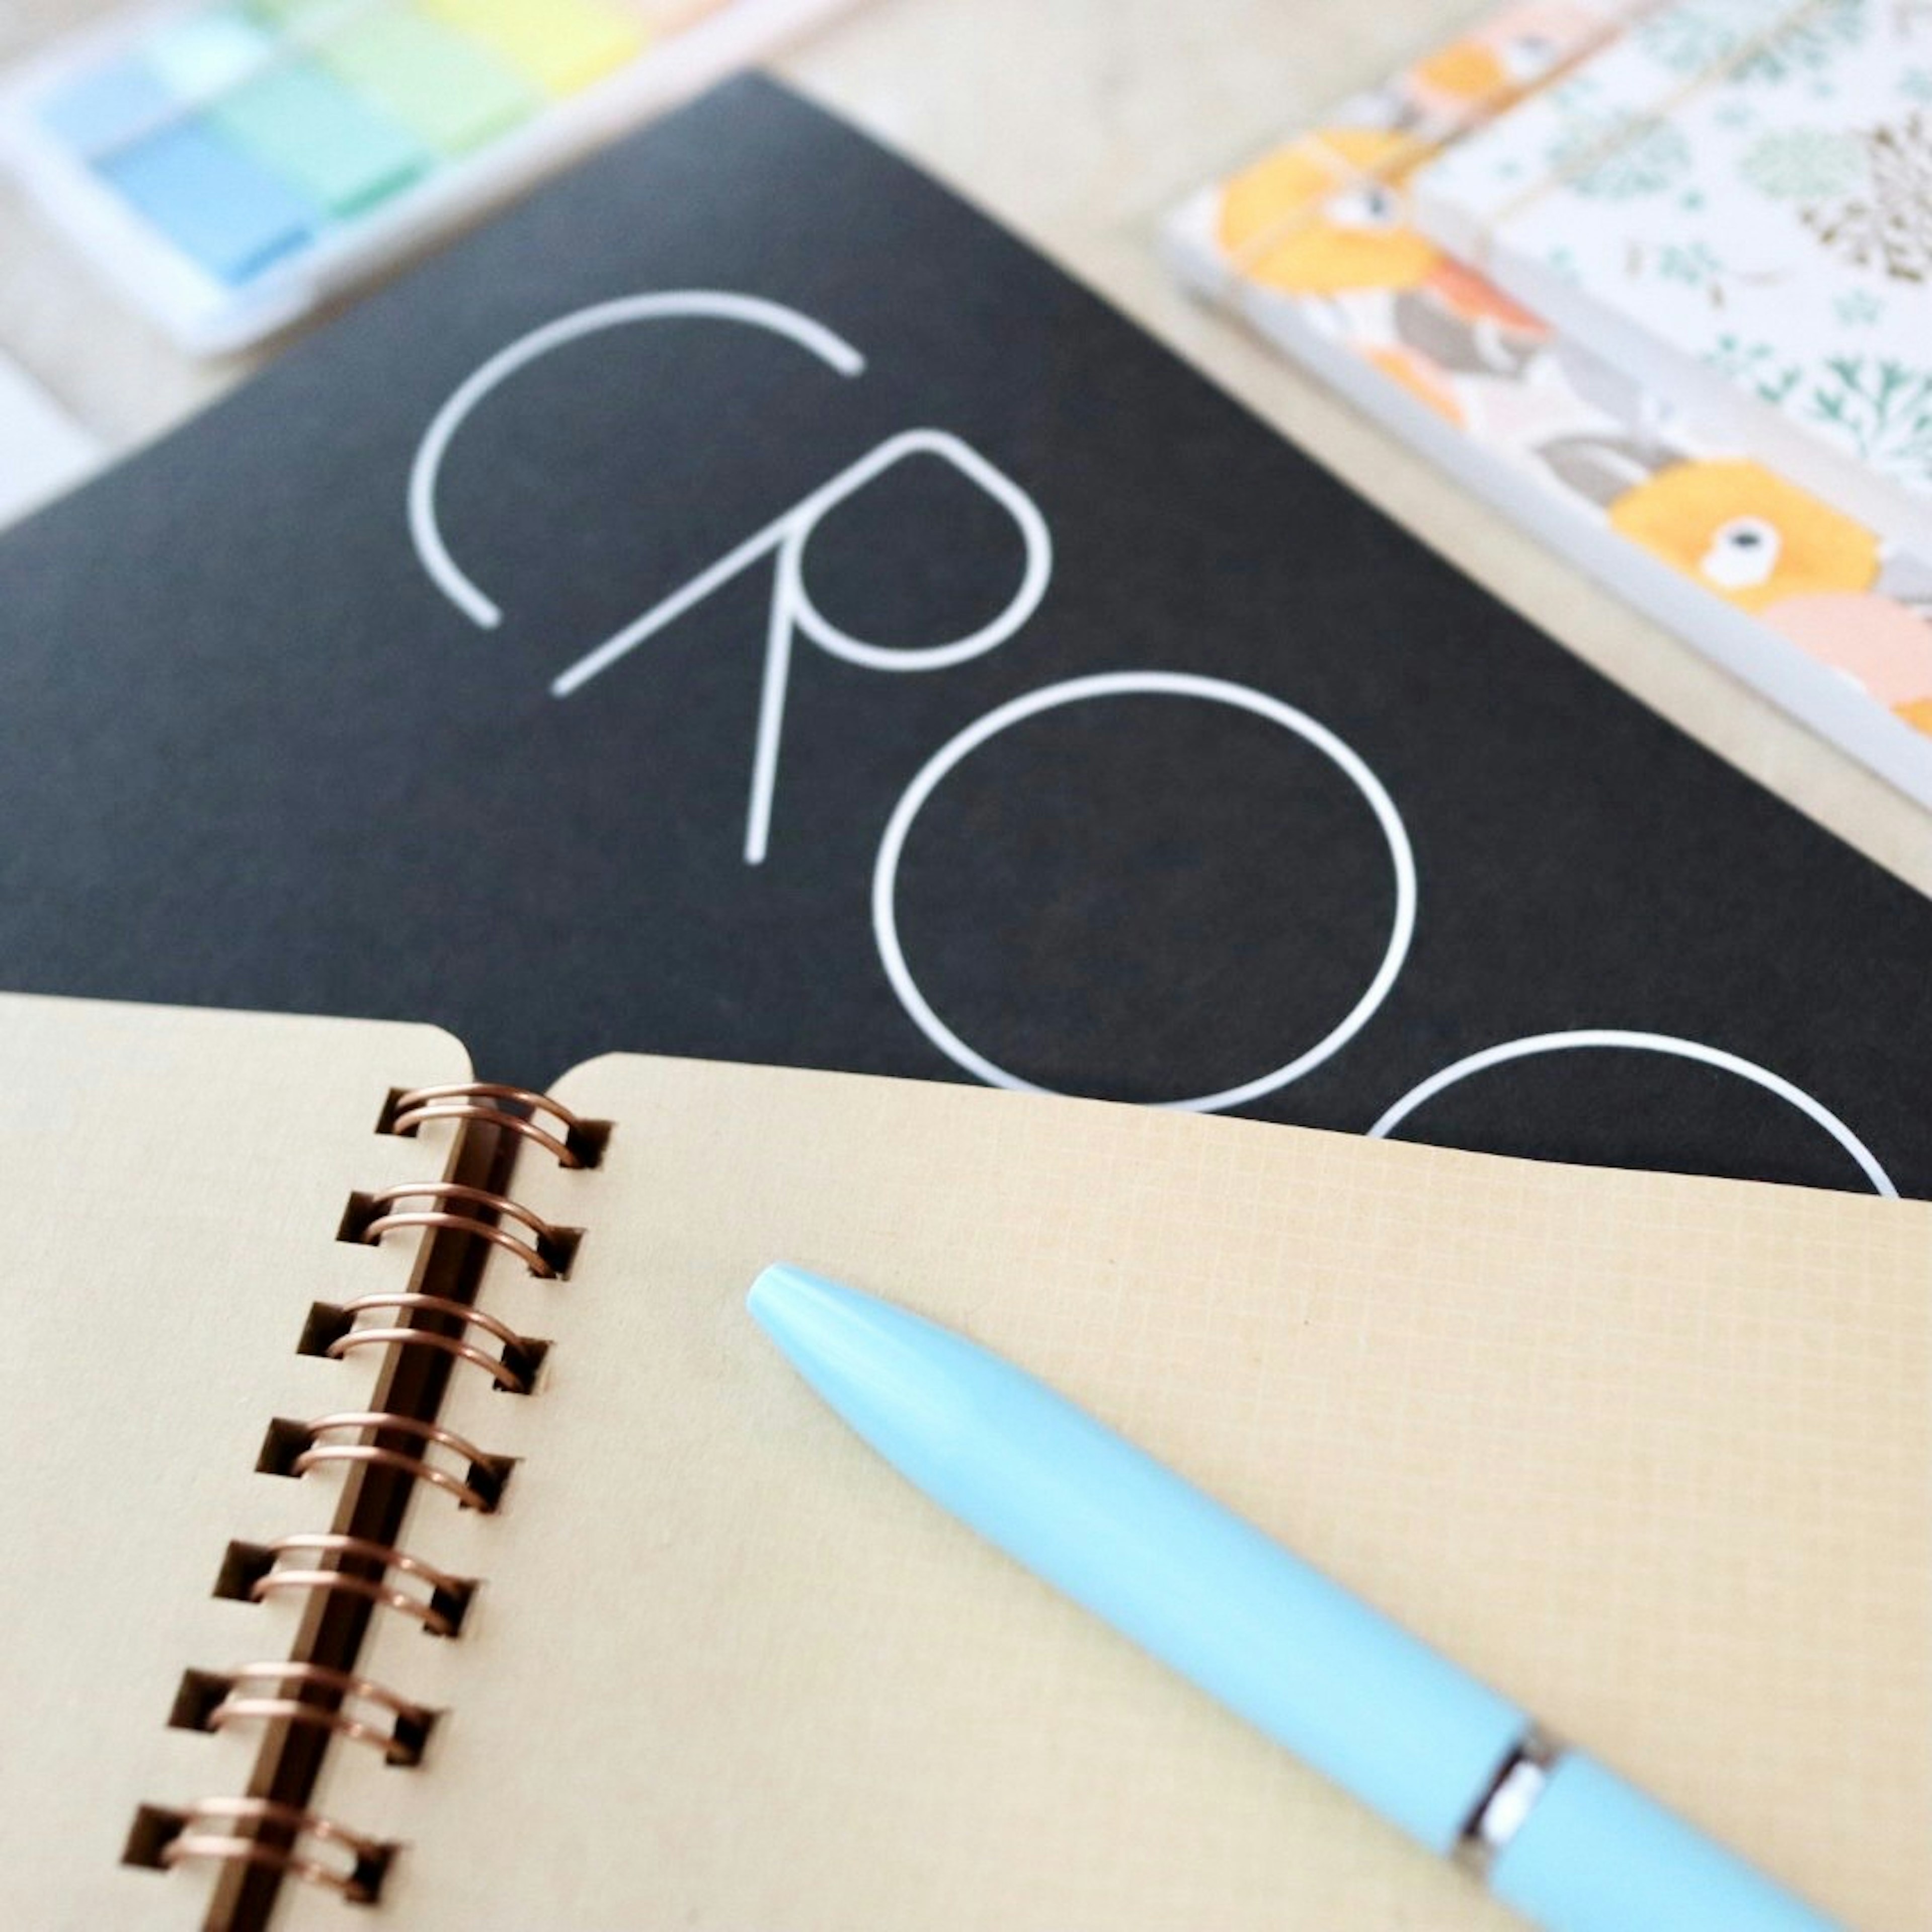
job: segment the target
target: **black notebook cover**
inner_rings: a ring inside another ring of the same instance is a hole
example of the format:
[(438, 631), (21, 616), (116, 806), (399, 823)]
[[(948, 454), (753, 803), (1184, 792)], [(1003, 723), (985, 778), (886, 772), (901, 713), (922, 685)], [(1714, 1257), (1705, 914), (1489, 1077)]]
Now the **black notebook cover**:
[(1136, 1100), (1215, 1102), (1269, 1118), (1523, 1154), (1932, 1195), (1932, 907), (1605, 683), (1012, 238), (836, 121), (758, 80), (736, 83), (590, 164), (295, 350), (239, 395), (0, 543), (0, 984), (32, 991), (436, 1019), (461, 1035), (488, 1076), (539, 1084), (580, 1058), (616, 1048), (1031, 1084)]

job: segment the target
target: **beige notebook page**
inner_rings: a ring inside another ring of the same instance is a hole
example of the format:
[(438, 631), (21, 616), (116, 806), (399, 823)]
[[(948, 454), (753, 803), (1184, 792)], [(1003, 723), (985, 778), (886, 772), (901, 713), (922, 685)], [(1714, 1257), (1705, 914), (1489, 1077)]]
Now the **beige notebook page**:
[[(485, 1583), (455, 1642), (386, 1618), (374, 1672), (446, 1711), (419, 1769), (336, 1753), (327, 1808), (384, 1823), (404, 1846), (374, 1920), (426, 1932), (510, 1926), (786, 1928), (1501, 1928), (1501, 1909), (937, 1510), (843, 1429), (742, 1312), (754, 1270), (784, 1257), (954, 1322), (1047, 1378), (1570, 1735), (1858, 1927), (1922, 1932), (1932, 1912), (1931, 1209), (1841, 1196), (1506, 1162), (1249, 1124), (849, 1077), (614, 1057), (577, 1070), (557, 1090), (574, 1108), (617, 1124), (602, 1171), (572, 1175), (528, 1159), (514, 1191), (585, 1235), (570, 1280), (549, 1284), (494, 1262), (485, 1305), (552, 1348), (536, 1392), (516, 1399), (466, 1375), (446, 1420), (484, 1446), (522, 1458), (494, 1516), (419, 1492), (412, 1544)], [(344, 1932), (328, 1900), (302, 1897), (286, 1924)]]
[(340, 1485), (332, 1474), (292, 1480), (255, 1472), (270, 1419), (366, 1407), (374, 1370), (368, 1358), (332, 1362), (296, 1352), (311, 1303), (406, 1286), (407, 1246), (354, 1248), (334, 1240), (349, 1195), (440, 1172), (447, 1147), (374, 1133), (391, 1088), (464, 1078), (466, 1059), (455, 1041), (429, 1028), (0, 995), (0, 1175), (10, 1232), (4, 1294), (7, 1384), (0, 1420), (0, 1920), (33, 1930), (197, 1927), (212, 1884), (207, 1867), (166, 1874), (120, 1862), (136, 1808), (244, 1792), (260, 1738), (256, 1726), (212, 1736), (167, 1726), (184, 1672), (286, 1657), (302, 1606), (286, 1597), (256, 1606), (212, 1596), (227, 1543), (328, 1528)]

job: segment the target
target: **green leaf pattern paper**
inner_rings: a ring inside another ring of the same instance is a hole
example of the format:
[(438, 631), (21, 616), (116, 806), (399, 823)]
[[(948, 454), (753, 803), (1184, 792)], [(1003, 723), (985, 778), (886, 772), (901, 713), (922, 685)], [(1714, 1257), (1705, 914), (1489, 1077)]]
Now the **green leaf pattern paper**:
[(1450, 149), (1429, 169), (1423, 192), (1430, 208), (1450, 212), (1513, 286), (1512, 263), (1556, 276), (1648, 340), (1773, 410), (1809, 438), (1876, 473), (1922, 509), (1932, 508), (1932, 8), (1878, 0), (1686, 0), (1642, 17), (1622, 39), (1562, 81)]

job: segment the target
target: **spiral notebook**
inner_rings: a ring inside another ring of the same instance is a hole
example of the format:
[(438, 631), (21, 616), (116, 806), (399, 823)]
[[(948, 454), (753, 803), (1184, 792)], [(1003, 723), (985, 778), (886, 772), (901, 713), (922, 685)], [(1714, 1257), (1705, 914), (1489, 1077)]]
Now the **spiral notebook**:
[(1040, 1373), (1854, 1926), (1908, 1932), (1932, 1912), (1932, 1207), (1810, 1190), (1518, 1162), (1261, 1124), (851, 1075), (615, 1054), (577, 1067), (546, 1098), (477, 1084), (454, 1039), (428, 1027), (0, 995), (0, 1156), (12, 1210), (0, 1599), (0, 1861), (10, 1924), (276, 1928), (1156, 1926), (1501, 1928), (1496, 1907), (926, 1504), (842, 1430), (752, 1328), (742, 1294), (774, 1256), (834, 1273), (963, 1327)]

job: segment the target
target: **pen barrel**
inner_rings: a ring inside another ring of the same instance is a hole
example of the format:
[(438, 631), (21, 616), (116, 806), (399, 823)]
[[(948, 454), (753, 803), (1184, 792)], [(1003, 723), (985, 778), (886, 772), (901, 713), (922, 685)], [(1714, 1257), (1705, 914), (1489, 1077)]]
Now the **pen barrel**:
[[(892, 1304), (782, 1265), (760, 1276), (748, 1305), (804, 1377), (860, 1435), (910, 1480), (982, 1535), (1426, 1846), (1444, 1855), (1462, 1846), (1483, 1864), (1494, 1894), (1548, 1932), (1832, 1932), (1831, 1922), (1584, 1754), (1532, 1749), (1534, 1726), (1522, 1710), (1032, 1376), (964, 1336)], [(1527, 1768), (1535, 1782), (1513, 1803), (1512, 1784)]]
[(1000, 1390), (989, 1430), (1000, 1446), (916, 1479), (993, 1542), (1312, 1766), (1439, 1854), (1451, 1850), (1529, 1724), (1522, 1712), (1241, 1519), (1084, 1414), (1035, 1384)]
[(1520, 1710), (1030, 1376), (965, 1338), (902, 1308), (788, 1268), (772, 1268), (754, 1286), (749, 1305), (802, 1375), (859, 1434), (910, 1480), (994, 1544), (1438, 1853), (1451, 1850), (1529, 1725)]
[(1838, 1926), (1583, 1754), (1569, 1751), (1558, 1759), (1540, 1793), (1490, 1868), (1488, 1881), (1495, 1894), (1548, 1932), (1838, 1932)]

